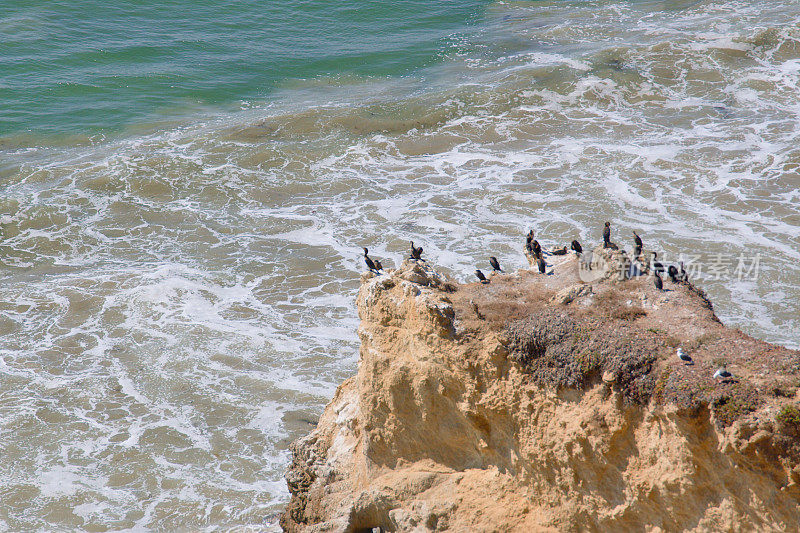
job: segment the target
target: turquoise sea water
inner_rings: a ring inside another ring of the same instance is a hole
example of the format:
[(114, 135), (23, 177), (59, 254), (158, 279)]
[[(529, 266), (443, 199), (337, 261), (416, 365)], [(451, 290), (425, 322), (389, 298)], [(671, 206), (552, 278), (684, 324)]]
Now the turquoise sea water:
[(268, 100), (275, 89), (314, 78), (331, 78), (400, 76), (441, 60), (476, 19), (487, 2), (475, 0), (441, 1), (404, 0), (393, 2), (366, 0), (344, 2), (328, 0), (197, 2), (190, 0), (145, 0), (140, 2), (89, 0), (9, 0), (0, 7), (0, 136), (30, 131), (36, 135), (86, 135), (117, 132), (138, 125), (182, 119), (197, 113), (215, 113)]

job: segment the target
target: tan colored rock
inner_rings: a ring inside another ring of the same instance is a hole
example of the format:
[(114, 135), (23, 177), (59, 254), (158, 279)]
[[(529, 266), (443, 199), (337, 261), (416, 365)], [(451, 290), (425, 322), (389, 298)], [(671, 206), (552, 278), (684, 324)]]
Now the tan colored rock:
[(575, 299), (592, 293), (592, 286), (589, 284), (578, 284), (559, 290), (551, 301), (561, 303), (562, 305), (566, 305), (574, 301)]
[(617, 381), (617, 374), (611, 371), (605, 371), (602, 376), (602, 381), (607, 384), (611, 384)]
[[(358, 374), (341, 385), (312, 433), (292, 445), (293, 462), (286, 478), (293, 496), (280, 523), (290, 532), (429, 531), (483, 532), (496, 531), (789, 531), (800, 525), (799, 453), (790, 415), (775, 423), (781, 408), (797, 402), (795, 393), (800, 373), (800, 354), (759, 341), (720, 325), (703, 293), (688, 284), (670, 284), (671, 292), (658, 295), (648, 278), (619, 282), (608, 277), (583, 286), (578, 278), (577, 257), (571, 255), (555, 265), (552, 277), (526, 272), (494, 276), (489, 284), (472, 283), (454, 288), (428, 265), (407, 261), (396, 272), (364, 278), (358, 297), (361, 347)], [(721, 358), (740, 380), (737, 384), (717, 384), (710, 376)], [(673, 353), (678, 343), (690, 352), (696, 364), (684, 366)], [(619, 256), (600, 250), (610, 261)]]

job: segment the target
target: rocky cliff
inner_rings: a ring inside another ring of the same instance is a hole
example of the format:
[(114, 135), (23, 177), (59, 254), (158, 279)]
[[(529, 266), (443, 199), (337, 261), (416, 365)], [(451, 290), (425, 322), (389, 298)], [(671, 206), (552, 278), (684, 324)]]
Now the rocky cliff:
[[(521, 531), (796, 531), (800, 525), (800, 411), (797, 407), (800, 378), (800, 353), (759, 341), (719, 323), (705, 294), (690, 284), (665, 282), (666, 291), (658, 291), (648, 276), (621, 281), (610, 275), (586, 284), (578, 277), (578, 260), (573, 255), (550, 258), (552, 272), (547, 275), (525, 271), (494, 276), (490, 283), (454, 284), (426, 264), (407, 261), (397, 270), (378, 276), (365, 273), (358, 297), (361, 347), (358, 374), (341, 385), (312, 433), (292, 445), (294, 459), (286, 478), (293, 497), (280, 522), (286, 531)], [(735, 375), (731, 380), (714, 380), (713, 373), (723, 363)], [(611, 263), (625, 259), (617, 252), (596, 249), (595, 254)], [(695, 362), (686, 364), (674, 355), (680, 345)]]

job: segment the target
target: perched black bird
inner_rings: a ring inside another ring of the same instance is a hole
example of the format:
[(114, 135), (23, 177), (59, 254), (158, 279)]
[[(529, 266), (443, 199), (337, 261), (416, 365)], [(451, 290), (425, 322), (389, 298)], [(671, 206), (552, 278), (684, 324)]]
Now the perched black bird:
[(380, 260), (375, 259), (374, 262), (375, 266), (378, 271), (382, 270), (382, 265), (380, 261)]
[(533, 244), (534, 240), (533, 235), (533, 230), (531, 230), (527, 236), (526, 239), (526, 249), (529, 254), (533, 255)]
[(669, 276), (673, 284), (674, 283), (678, 283), (678, 279), (677, 278), (678, 274), (678, 270), (677, 269), (674, 265), (670, 265), (667, 270)]
[(492, 256), (489, 259), (492, 267), (494, 271), (498, 271), (503, 272), (496, 257)]
[(603, 243), (604, 248), (608, 248), (611, 244), (610, 239), (611, 235), (610, 222), (605, 222), (605, 225), (602, 233), (603, 237), (604, 245)]
[(422, 260), (422, 255), (423, 249), (420, 245), (420, 247), (415, 247), (413, 241), (410, 241), (411, 245), (411, 259), (418, 260)]
[(544, 274), (546, 269), (546, 264), (542, 256), (538, 254), (537, 264), (538, 262), (538, 268), (540, 273)]
[(657, 257), (657, 252), (653, 251), (650, 253), (653, 255), (651, 263), (652, 269), (656, 272), (663, 274), (665, 270), (664, 265), (660, 262), (656, 261)]
[(489, 281), (482, 272), (481, 270), (477, 269), (475, 271), (476, 276), (477, 276), (481, 283), (489, 283)]
[(571, 249), (575, 251), (577, 254), (581, 254), (583, 250), (580, 244), (577, 240), (573, 240), (571, 245)]
[(682, 260), (680, 263), (680, 280), (683, 281), (688, 281), (688, 275), (684, 268), (684, 264)]
[(538, 241), (533, 239), (531, 249), (532, 254), (536, 257), (540, 257), (541, 255), (541, 247)]
[(663, 282), (658, 272), (655, 272), (654, 284), (656, 288), (660, 291), (664, 290), (663, 289)]
[(563, 246), (565, 247), (552, 249), (550, 253), (553, 255), (564, 255), (568, 254), (566, 246)]
[(641, 250), (644, 245), (642, 243), (642, 238), (638, 236), (640, 235), (634, 231), (633, 234), (633, 241), (636, 246)]
[(377, 271), (379, 270), (376, 266), (372, 259), (368, 257), (368, 250), (365, 246), (363, 249), (364, 250), (364, 254), (365, 262), (369, 269), (369, 270), (378, 272)]

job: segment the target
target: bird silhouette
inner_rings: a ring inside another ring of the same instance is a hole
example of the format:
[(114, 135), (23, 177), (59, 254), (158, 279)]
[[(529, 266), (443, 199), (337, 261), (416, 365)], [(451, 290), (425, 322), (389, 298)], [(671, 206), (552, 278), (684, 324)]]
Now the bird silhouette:
[(657, 290), (662, 291), (663, 289), (663, 282), (658, 272), (655, 272), (654, 282), (654, 286), (655, 286)]
[(538, 269), (541, 274), (544, 274), (546, 269), (546, 264), (544, 260), (540, 254), (537, 259)]
[(677, 278), (678, 274), (678, 270), (677, 269), (674, 265), (670, 265), (667, 270), (667, 272), (673, 284), (674, 283), (678, 283), (678, 279)]
[(604, 228), (602, 234), (604, 243), (602, 247), (606, 248), (610, 247), (611, 244), (610, 239), (611, 235), (610, 222), (605, 222)]
[(372, 259), (368, 256), (368, 248), (365, 247), (363, 248), (364, 252), (364, 259), (366, 264), (371, 271), (376, 271), (376, 273), (379, 269), (376, 266)]
[(423, 249), (420, 245), (420, 247), (415, 247), (413, 241), (410, 241), (411, 245), (411, 259), (417, 260), (417, 261), (421, 260), (425, 261), (422, 259), (422, 255)]

